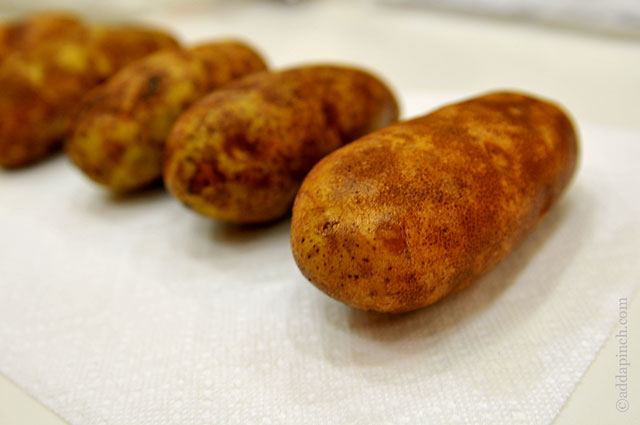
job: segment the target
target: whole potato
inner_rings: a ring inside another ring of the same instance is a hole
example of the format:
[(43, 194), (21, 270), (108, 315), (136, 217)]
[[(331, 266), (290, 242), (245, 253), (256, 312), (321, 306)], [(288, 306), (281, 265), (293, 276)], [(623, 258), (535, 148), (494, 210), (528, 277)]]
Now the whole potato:
[(45, 41), (67, 39), (78, 39), (86, 36), (89, 29), (80, 19), (70, 14), (57, 12), (48, 12), (46, 13), (37, 13), (24, 18), (7, 22), (0, 24), (0, 63), (10, 54), (15, 51), (30, 49)]
[(73, 162), (93, 180), (119, 192), (141, 188), (161, 177), (165, 143), (171, 127), (180, 114), (190, 105), (213, 90), (234, 79), (266, 68), (265, 63), (257, 53), (245, 44), (233, 41), (223, 41), (201, 45), (187, 50), (162, 51), (139, 60), (123, 68), (105, 83), (96, 88), (84, 101), (74, 127), (73, 133), (66, 145), (66, 150)]
[(328, 155), (314, 167), (303, 182), (294, 204), (291, 231), (292, 252), (299, 269), (317, 287), (332, 297), (358, 309), (386, 312), (404, 312), (424, 307), (465, 286), (500, 262), (536, 225), (563, 192), (575, 171), (577, 151), (576, 135), (570, 119), (558, 106), (519, 93), (497, 92), (445, 107), (423, 117), (393, 125), (368, 135)]
[(222, 220), (239, 223), (265, 222), (279, 218), (288, 213), (297, 190), (306, 173), (323, 156), (350, 141), (396, 120), (398, 109), (393, 95), (383, 83), (371, 74), (353, 68), (334, 66), (308, 66), (272, 73), (262, 73), (247, 77), (208, 96), (193, 106), (176, 122), (168, 141), (164, 174), (166, 187), (181, 201), (199, 213)]
[(61, 145), (63, 138), (68, 134), (79, 103), (86, 93), (127, 63), (160, 49), (177, 47), (176, 41), (168, 35), (158, 31), (135, 27), (101, 27), (90, 29), (85, 37), (77, 39), (55, 39), (9, 55), (0, 65), (0, 159), (0, 165), (7, 167), (17, 167), (37, 161)]

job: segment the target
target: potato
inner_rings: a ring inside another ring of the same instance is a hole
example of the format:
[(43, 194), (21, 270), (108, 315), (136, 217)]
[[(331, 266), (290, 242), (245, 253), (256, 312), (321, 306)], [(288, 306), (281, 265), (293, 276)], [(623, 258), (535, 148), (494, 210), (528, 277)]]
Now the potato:
[(125, 64), (159, 49), (177, 47), (176, 41), (168, 35), (158, 31), (134, 27), (101, 27), (88, 30), (86, 36), (78, 39), (55, 39), (9, 55), (0, 66), (0, 161), (0, 165), (7, 167), (17, 167), (37, 161), (59, 146), (69, 131), (79, 103), (85, 94)]
[(160, 30), (136, 25), (127, 25), (123, 26), (96, 26), (92, 27), (89, 49), (94, 51), (101, 60), (101, 66), (97, 68), (100, 72), (101, 82), (110, 77), (120, 69), (134, 61), (160, 50), (179, 48), (179, 44), (172, 35)]
[(158, 52), (133, 63), (121, 70), (104, 84), (98, 87), (83, 103), (71, 137), (66, 145), (66, 150), (73, 162), (93, 180), (119, 192), (141, 188), (161, 178), (165, 143), (171, 127), (180, 114), (190, 105), (216, 88), (234, 79), (267, 68), (258, 54), (245, 44), (233, 41), (222, 41), (200, 45), (188, 50), (178, 50)]
[(556, 105), (522, 94), (507, 92), (496, 92), (445, 107), (425, 116), (390, 126), (366, 136), (328, 155), (313, 168), (303, 182), (293, 208), (291, 231), (292, 252), (299, 269), (314, 285), (332, 297), (357, 309), (397, 313), (422, 308), (467, 285), (499, 263), (536, 225), (558, 198), (570, 181), (576, 166), (577, 144), (575, 131), (568, 116)]
[(43, 42), (54, 39), (58, 40), (63, 39), (79, 39), (87, 34), (88, 28), (81, 20), (71, 14), (50, 12), (48, 13), (39, 13), (21, 19), (0, 24), (0, 64), (11, 52), (32, 48)]
[(272, 73), (262, 73), (247, 77), (208, 96), (193, 106), (177, 121), (168, 140), (164, 176), (166, 186), (178, 199), (199, 213), (221, 220), (238, 223), (253, 223), (270, 221), (286, 215), (290, 210), (294, 196), (305, 174), (323, 156), (350, 141), (396, 120), (398, 112), (397, 104), (390, 90), (374, 76), (354, 68), (318, 65), (303, 67)]

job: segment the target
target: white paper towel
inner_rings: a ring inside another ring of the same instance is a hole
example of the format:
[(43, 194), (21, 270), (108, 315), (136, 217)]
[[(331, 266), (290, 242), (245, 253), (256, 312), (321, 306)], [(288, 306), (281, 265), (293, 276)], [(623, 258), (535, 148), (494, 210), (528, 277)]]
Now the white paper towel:
[[(467, 289), (419, 312), (397, 316), (376, 315), (353, 310), (321, 294), (301, 276), (290, 255), (287, 221), (268, 227), (246, 229), (214, 223), (189, 211), (159, 190), (123, 199), (111, 196), (85, 179), (61, 157), (24, 170), (0, 174), (0, 371), (72, 424), (179, 425), (296, 423), (301, 424), (545, 424), (553, 420), (612, 329), (617, 317), (618, 300), (640, 286), (640, 204), (635, 176), (640, 150), (640, 133), (583, 125), (581, 167), (571, 188), (542, 224), (503, 264)], [(413, 116), (452, 98), (425, 94), (408, 97), (406, 112)]]

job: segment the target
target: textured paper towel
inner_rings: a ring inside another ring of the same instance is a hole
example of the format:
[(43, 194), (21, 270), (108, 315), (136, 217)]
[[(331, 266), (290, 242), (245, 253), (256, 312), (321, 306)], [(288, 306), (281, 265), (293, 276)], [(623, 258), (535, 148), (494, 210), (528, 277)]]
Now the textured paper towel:
[[(640, 205), (633, 177), (640, 152), (639, 133), (583, 125), (580, 171), (570, 190), (539, 227), (503, 264), (466, 290), (422, 311), (396, 317), (363, 313), (335, 302), (312, 287), (299, 273), (288, 250), (288, 221), (264, 228), (245, 229), (217, 224), (190, 212), (159, 190), (127, 198), (112, 197), (86, 180), (61, 157), (26, 170), (0, 174), (0, 371), (74, 425), (114, 424), (133, 425), (231, 423), (416, 424), (538, 424), (551, 422), (607, 337), (617, 317), (618, 297), (629, 296), (639, 283)], [(420, 113), (446, 99), (425, 95), (408, 98), (408, 115)]]

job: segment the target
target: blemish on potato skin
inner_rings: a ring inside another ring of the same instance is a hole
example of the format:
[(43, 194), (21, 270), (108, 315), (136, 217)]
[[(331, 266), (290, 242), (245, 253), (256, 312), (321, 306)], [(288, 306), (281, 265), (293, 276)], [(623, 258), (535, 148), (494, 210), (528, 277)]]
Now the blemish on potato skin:
[(124, 153), (124, 148), (117, 143), (118, 142), (113, 142), (109, 140), (104, 140), (103, 146), (105, 153), (106, 157), (110, 160), (115, 162), (119, 161)]
[[(575, 169), (577, 146), (575, 132), (569, 119), (562, 110), (550, 103), (515, 93), (494, 93), (442, 108), (427, 116), (390, 126), (360, 139), (327, 156), (315, 166), (302, 184), (294, 205), (291, 229), (292, 253), (303, 274), (329, 295), (356, 308), (386, 312), (410, 311), (433, 303), (450, 293), (461, 289), (495, 266), (530, 232), (567, 186)], [(350, 262), (332, 261), (319, 270), (311, 269), (315, 259), (303, 259), (297, 242), (303, 236), (321, 246), (326, 245), (335, 258), (345, 254)], [(338, 220), (342, 224), (329, 234), (321, 231), (322, 223)], [(339, 286), (345, 269), (360, 277)]]
[(205, 163), (200, 163), (196, 172), (190, 180), (189, 188), (189, 192), (194, 193), (200, 193), (204, 187), (214, 186), (219, 183), (223, 183), (226, 179), (224, 174), (220, 173), (214, 164), (210, 162)]
[(248, 140), (248, 139), (242, 130), (235, 132), (229, 132), (225, 134), (223, 145), (223, 150), (228, 157), (233, 158), (238, 158), (240, 152), (248, 156), (255, 155), (258, 151), (258, 145), (253, 141)]
[(142, 95), (142, 100), (148, 100), (153, 97), (158, 93), (161, 81), (162, 81), (162, 75), (155, 74), (151, 76), (148, 80), (146, 89)]
[(325, 233), (326, 233), (332, 230), (338, 223), (338, 221), (328, 221), (324, 223), (322, 227), (322, 232)]

